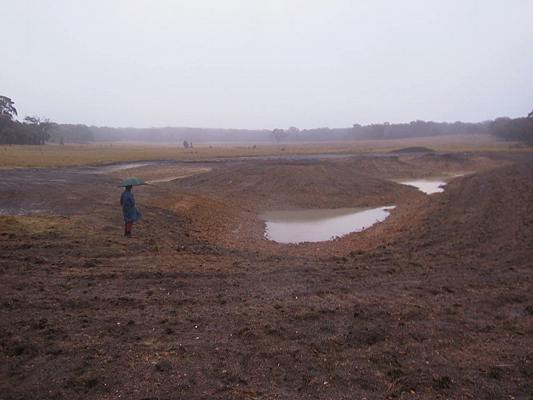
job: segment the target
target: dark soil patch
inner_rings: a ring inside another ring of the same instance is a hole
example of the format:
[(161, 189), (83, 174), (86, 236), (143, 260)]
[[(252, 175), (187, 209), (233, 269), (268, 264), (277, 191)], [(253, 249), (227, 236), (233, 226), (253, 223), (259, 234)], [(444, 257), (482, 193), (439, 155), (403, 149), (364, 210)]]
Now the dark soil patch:
[(435, 153), (435, 150), (426, 147), (420, 146), (412, 146), (414, 147), (409, 147), (403, 148), (396, 150), (391, 151), (391, 153)]

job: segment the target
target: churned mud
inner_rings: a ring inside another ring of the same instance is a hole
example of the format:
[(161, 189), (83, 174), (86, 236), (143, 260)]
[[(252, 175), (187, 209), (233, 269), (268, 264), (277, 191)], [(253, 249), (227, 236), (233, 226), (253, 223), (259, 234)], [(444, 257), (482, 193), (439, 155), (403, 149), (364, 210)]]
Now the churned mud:
[[(98, 168), (0, 170), (0, 399), (381, 399), (385, 398), (526, 399), (533, 395), (533, 156), (502, 154), (426, 153), (320, 159), (261, 159), (218, 162), (138, 165), (128, 170), (117, 168), (102, 173)], [(367, 230), (324, 243), (280, 244), (264, 239), (264, 222), (258, 215), (265, 211), (328, 208), (377, 207), (396, 204), (388, 218)], [(134, 238), (123, 239), (118, 182), (130, 174), (156, 183), (133, 189), (144, 219), (134, 227)], [(429, 195), (394, 181), (420, 178), (461, 175), (449, 181), (443, 192)]]

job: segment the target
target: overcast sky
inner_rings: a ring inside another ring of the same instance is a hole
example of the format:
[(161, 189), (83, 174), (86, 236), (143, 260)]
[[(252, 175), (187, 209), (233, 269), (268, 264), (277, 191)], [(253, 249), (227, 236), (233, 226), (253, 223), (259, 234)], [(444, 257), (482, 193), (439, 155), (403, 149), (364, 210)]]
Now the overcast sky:
[(527, 0), (237, 0), (0, 0), (2, 41), (0, 64), (0, 94), (13, 98), (21, 115), (42, 115), (58, 122), (116, 126), (180, 126), (237, 128), (346, 127), (354, 123), (405, 122), (417, 119), (440, 121), (479, 121), (502, 116), (525, 116), (533, 107), (533, 0)]

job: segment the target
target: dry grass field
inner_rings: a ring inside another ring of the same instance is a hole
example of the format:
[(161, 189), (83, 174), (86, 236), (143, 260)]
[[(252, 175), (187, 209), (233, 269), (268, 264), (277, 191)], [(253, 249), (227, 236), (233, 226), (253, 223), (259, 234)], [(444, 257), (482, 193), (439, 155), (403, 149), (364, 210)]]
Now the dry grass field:
[(339, 154), (353, 154), (375, 152), (388, 152), (402, 147), (425, 146), (440, 151), (524, 151), (524, 149), (516, 148), (514, 143), (498, 141), (488, 135), (480, 136), (462, 136), (389, 140), (370, 140), (324, 143), (281, 144), (277, 145), (257, 144), (226, 146), (203, 144), (191, 149), (185, 149), (172, 145), (159, 145), (136, 143), (110, 143), (80, 144), (32, 146), (22, 145), (0, 146), (0, 167), (59, 167), (89, 165), (99, 165), (120, 162), (158, 160), (197, 161), (238, 157), (264, 157), (280, 155)]

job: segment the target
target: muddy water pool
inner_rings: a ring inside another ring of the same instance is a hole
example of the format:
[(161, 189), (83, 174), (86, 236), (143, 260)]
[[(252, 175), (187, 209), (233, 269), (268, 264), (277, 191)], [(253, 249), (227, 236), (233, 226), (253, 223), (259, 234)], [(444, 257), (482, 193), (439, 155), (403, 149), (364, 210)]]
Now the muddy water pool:
[(442, 192), (444, 191), (443, 185), (444, 187), (446, 185), (446, 181), (439, 179), (417, 179), (419, 180), (397, 181), (402, 184), (415, 187), (419, 190), (427, 194), (430, 194)]
[(261, 214), (260, 218), (264, 220), (266, 225), (265, 234), (266, 238), (275, 242), (287, 244), (291, 243), (316, 242), (326, 241), (352, 233), (362, 231), (387, 218), (394, 206), (385, 206), (387, 207), (369, 208), (312, 209), (308, 210), (286, 211), (272, 211)]

